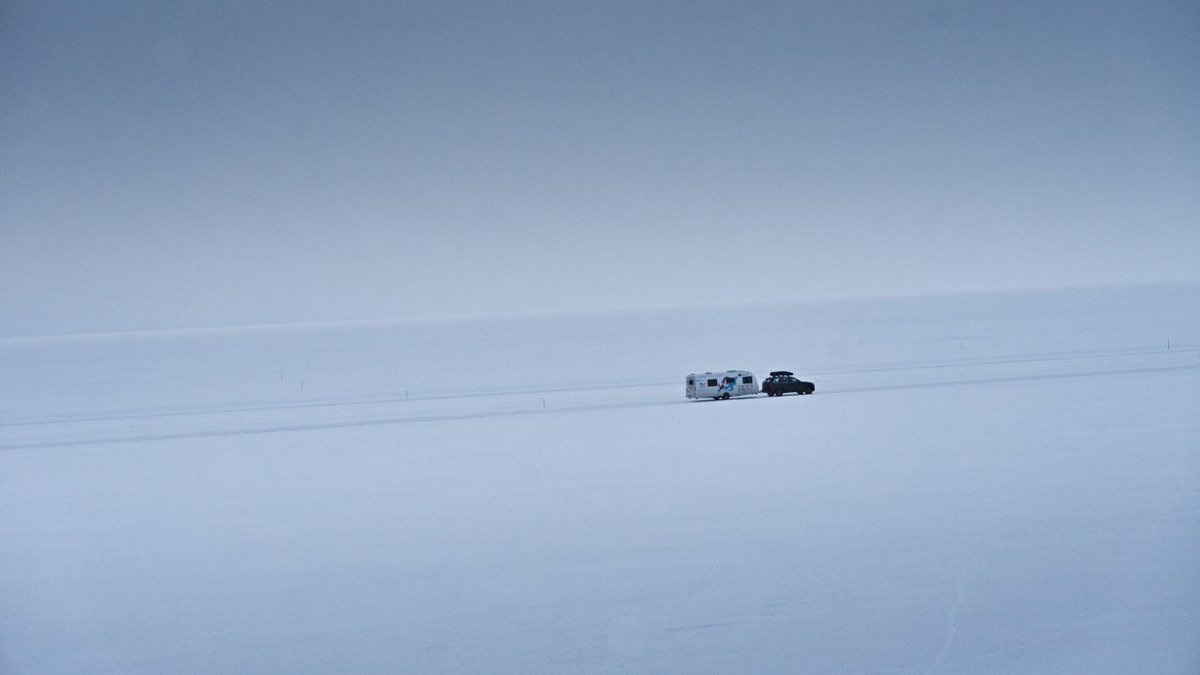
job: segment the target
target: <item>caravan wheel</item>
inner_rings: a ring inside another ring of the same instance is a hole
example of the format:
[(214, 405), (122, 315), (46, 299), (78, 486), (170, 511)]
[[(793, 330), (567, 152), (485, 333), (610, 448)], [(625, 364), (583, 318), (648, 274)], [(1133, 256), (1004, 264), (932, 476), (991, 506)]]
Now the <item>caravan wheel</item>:
[(724, 393), (721, 397), (722, 400), (727, 400), (730, 398), (730, 394), (728, 393)]

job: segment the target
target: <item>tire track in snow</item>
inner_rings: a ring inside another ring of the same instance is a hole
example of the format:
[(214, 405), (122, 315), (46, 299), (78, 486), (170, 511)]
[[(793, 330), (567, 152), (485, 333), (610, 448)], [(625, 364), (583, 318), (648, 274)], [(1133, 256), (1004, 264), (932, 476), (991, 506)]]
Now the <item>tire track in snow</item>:
[(1171, 357), (1179, 355), (1200, 353), (1200, 348), (1175, 348), (1167, 351), (1160, 347), (1152, 348), (1119, 348), (1103, 350), (1076, 352), (1026, 354), (1003, 357), (979, 357), (934, 361), (886, 363), (842, 368), (814, 369), (806, 372), (810, 375), (833, 375), (877, 373), (1003, 365), (1020, 365), (1024, 364), (1154, 356), (1164, 356)]
[(676, 383), (657, 382), (596, 385), (585, 387), (557, 387), (534, 389), (486, 390), (414, 396), (402, 396), (392, 393), (343, 399), (296, 402), (278, 402), (252, 403), (244, 405), (217, 405), (175, 410), (126, 411), (100, 415), (86, 415), (0, 421), (0, 427), (41, 426), (55, 424), (118, 421), (231, 413), (262, 412), (327, 408), (479, 398), (526, 396), (562, 393), (579, 393), (598, 391), (669, 386)]
[(837, 389), (819, 390), (819, 393), (834, 394), (947, 387), (986, 384), (993, 384), (1082, 378), (1121, 375), (1126, 375), (1195, 370), (1200, 370), (1200, 364), (1190, 365), (1185, 365), (1107, 370), (1074, 372), (1075, 373), (1053, 373), (1033, 375), (1003, 376), (954, 380), (948, 380), (887, 385), (878, 385)]
[(956, 590), (956, 596), (947, 616), (946, 636), (940, 649), (934, 660), (926, 670), (924, 675), (932, 675), (945, 661), (953, 645), (956, 636), (957, 626), (957, 615), (962, 605), (965, 594), (963, 580), (956, 574), (954, 581)]
[[(340, 429), (524, 416), (683, 405), (694, 403), (717, 403), (716, 401), (662, 400), (643, 400), (609, 403), (499, 411), (486, 411), (459, 413), (320, 422), (265, 425), (195, 431), (134, 434), (90, 438), (8, 443), (0, 445), (0, 451), (8, 451), (151, 441), (197, 439), (202, 438)], [(823, 395), (849, 394), (882, 391), (1058, 380), (1200, 370), (1200, 364), (1016, 376), (1008, 376), (894, 385), (882, 385), (818, 391)], [(759, 396), (734, 399), (734, 401), (769, 400)]]
[(6, 451), (167, 440), (184, 440), (217, 437), (326, 430), (344, 428), (359, 428), (396, 425), (553, 414), (617, 409), (687, 405), (690, 401), (646, 401), (587, 405), (546, 409), (534, 409), (462, 413), (323, 422), (268, 425), (249, 427), (181, 432), (148, 433), (114, 437), (8, 444), (0, 445), (0, 451)]
[[(0, 428), (38, 426), (71, 423), (104, 422), (193, 416), (228, 413), (261, 412), (349, 407), (412, 402), (572, 393), (672, 386), (679, 382), (662, 380), (653, 382), (634, 382), (593, 385), (584, 387), (556, 386), (524, 389), (483, 389), (409, 396), (394, 392), (340, 399), (296, 402), (263, 402), (243, 404), (219, 404), (172, 410), (130, 410), (96, 415), (71, 415), (25, 419), (0, 420)], [(851, 375), (973, 367), (1150, 356), (1161, 356), (1200, 353), (1200, 348), (1177, 348), (1166, 353), (1160, 347), (1150, 348), (1120, 348), (1082, 352), (1044, 353), (997, 357), (955, 359), (943, 361), (884, 364), (844, 368), (816, 369), (809, 371), (809, 377), (823, 375)], [(840, 389), (823, 389), (821, 393), (837, 393), (884, 390), (883, 386)], [(945, 386), (941, 383), (919, 384), (897, 385), (893, 388), (914, 388), (922, 386)], [(961, 381), (965, 384), (973, 384), (977, 381)]]

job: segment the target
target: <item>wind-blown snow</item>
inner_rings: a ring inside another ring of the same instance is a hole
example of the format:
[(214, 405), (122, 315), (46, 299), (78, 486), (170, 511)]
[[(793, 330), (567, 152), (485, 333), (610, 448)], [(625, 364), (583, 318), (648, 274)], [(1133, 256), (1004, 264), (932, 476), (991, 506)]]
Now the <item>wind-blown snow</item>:
[[(5, 340), (0, 352), (0, 673), (782, 672), (886, 673), (1196, 673), (1200, 661), (1200, 287), (1191, 285), (790, 306), (424, 322), (378, 323)], [(682, 397), (685, 373), (728, 368), (787, 369), (817, 383), (817, 395), (690, 402)]]

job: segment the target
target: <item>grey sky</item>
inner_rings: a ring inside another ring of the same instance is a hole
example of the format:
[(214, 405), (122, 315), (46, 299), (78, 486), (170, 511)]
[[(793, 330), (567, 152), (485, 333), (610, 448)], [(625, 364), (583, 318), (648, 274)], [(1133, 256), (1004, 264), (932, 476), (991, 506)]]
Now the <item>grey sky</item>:
[(1197, 279), (1200, 247), (1200, 7), (1197, 3), (1017, 2), (626, 3), (10, 2), (0, 14), (0, 335), (274, 322), (800, 300), (886, 294)]

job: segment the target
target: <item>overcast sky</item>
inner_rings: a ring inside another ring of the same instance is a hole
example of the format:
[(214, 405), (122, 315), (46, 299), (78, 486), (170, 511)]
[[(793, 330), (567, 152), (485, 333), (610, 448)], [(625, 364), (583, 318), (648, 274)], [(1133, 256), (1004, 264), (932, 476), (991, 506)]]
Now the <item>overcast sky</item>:
[(476, 3), (356, 2), (63, 2), (8, 0), (0, 10), (0, 335), (306, 321), (808, 300), (896, 294), (1200, 279), (1200, 5), (1196, 2), (594, 2)]

